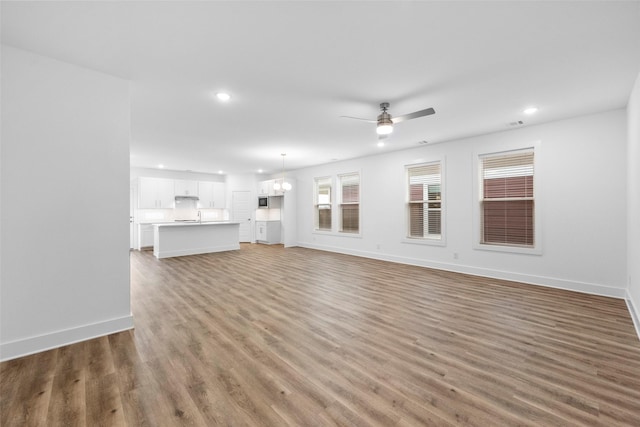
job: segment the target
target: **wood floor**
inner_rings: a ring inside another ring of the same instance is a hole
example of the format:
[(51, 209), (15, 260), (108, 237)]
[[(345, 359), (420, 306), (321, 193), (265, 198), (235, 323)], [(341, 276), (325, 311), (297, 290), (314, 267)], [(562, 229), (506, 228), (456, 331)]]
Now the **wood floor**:
[(136, 330), (76, 344), (1, 364), (1, 426), (216, 426), (357, 426), (466, 425), (489, 426), (533, 425), (540, 426), (640, 426), (640, 345), (624, 301), (304, 249), (244, 244), (240, 251), (156, 260), (150, 252), (131, 252), (132, 304)]

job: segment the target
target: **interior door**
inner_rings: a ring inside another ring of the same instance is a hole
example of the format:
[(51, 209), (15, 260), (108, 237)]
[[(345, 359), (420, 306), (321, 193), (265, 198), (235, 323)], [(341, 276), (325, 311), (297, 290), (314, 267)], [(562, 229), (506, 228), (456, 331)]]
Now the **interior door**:
[(130, 222), (129, 220), (130, 228), (130, 250), (135, 248), (136, 233), (135, 232), (135, 219), (134, 214), (135, 210), (136, 194), (134, 187), (130, 187)]
[(251, 201), (251, 191), (232, 191), (232, 220), (240, 223), (239, 231), (240, 237), (240, 242), (251, 242), (251, 208), (252, 210)]

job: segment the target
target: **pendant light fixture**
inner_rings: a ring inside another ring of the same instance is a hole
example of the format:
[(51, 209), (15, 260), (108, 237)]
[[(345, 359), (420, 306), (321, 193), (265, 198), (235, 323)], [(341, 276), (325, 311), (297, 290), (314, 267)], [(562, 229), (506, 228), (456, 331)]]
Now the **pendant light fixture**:
[(292, 185), (285, 180), (284, 163), (284, 159), (286, 155), (286, 153), (281, 153), (282, 159), (282, 184), (281, 184), (277, 181), (275, 182), (273, 187), (275, 191), (288, 191), (292, 189)]

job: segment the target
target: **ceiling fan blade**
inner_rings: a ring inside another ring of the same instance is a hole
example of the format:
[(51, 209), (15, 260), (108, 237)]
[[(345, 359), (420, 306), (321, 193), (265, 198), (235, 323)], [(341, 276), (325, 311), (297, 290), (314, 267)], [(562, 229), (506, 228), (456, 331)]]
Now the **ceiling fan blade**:
[(375, 120), (366, 119), (362, 118), (347, 116), (340, 116), (341, 118), (345, 118), (358, 120), (365, 121), (371, 123), (377, 123), (377, 121)]
[(408, 114), (402, 115), (403, 116), (392, 117), (392, 122), (395, 124), (408, 120), (417, 118), (429, 115), (435, 114), (435, 110), (432, 108), (422, 110), (418, 111)]

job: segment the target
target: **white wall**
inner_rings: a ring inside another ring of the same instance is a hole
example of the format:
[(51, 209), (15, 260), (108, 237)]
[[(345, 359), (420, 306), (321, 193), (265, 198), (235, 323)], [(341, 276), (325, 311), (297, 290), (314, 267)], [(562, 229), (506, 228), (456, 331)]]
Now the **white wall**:
[(225, 182), (226, 179), (224, 175), (193, 172), (146, 168), (130, 167), (130, 179), (133, 180), (139, 177), (152, 177), (159, 178), (178, 179), (198, 181)]
[(627, 146), (627, 198), (628, 202), (627, 211), (627, 225), (628, 229), (627, 238), (628, 293), (627, 297), (639, 336), (640, 336), (640, 73), (637, 78), (628, 103), (627, 112), (628, 135)]
[[(298, 245), (303, 246), (450, 270), (624, 298), (626, 285), (626, 124), (625, 110), (617, 110), (603, 113), (497, 133), (347, 161), (296, 171), (297, 197)], [(473, 249), (472, 216), (472, 198), (474, 153), (489, 152), (539, 141), (541, 150), (536, 154), (536, 171), (542, 178), (541, 196), (535, 202), (540, 204), (542, 219), (542, 255), (514, 254)], [(445, 157), (446, 246), (430, 246), (402, 243), (405, 234), (405, 165), (440, 158)], [(314, 177), (352, 172), (361, 171), (361, 238), (314, 233), (313, 195)]]
[(128, 208), (129, 204), (129, 89), (127, 81), (2, 45), (2, 69), (1, 248), (0, 357), (4, 360), (134, 327), (130, 309)]

